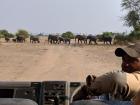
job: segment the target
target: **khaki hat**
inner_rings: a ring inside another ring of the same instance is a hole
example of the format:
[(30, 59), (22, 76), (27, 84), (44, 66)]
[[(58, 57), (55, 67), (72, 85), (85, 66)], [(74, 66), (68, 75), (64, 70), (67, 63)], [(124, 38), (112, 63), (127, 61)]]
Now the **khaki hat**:
[(140, 42), (136, 43), (134, 45), (130, 45), (126, 47), (122, 48), (117, 48), (115, 51), (115, 55), (119, 57), (121, 57), (127, 54), (128, 55), (132, 57), (134, 57), (139, 58), (140, 56)]

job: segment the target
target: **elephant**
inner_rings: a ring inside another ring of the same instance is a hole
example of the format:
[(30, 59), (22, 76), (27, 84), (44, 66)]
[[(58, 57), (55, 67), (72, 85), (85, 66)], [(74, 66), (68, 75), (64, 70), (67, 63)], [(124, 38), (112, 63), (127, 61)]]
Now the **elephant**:
[(95, 44), (97, 44), (96, 40), (97, 40), (96, 36), (90, 35), (88, 35), (87, 37), (87, 41), (89, 38), (89, 44), (93, 44), (92, 43), (93, 40)]
[(98, 36), (99, 41), (103, 41), (105, 43), (103, 44), (108, 44), (109, 41), (109, 44), (112, 44), (112, 37), (111, 36), (107, 36), (101, 35), (103, 36)]
[(103, 36), (103, 38), (104, 44), (108, 44), (108, 41), (111, 46), (112, 42), (112, 37), (108, 36)]
[(16, 38), (16, 42), (22, 43), (25, 42), (25, 38), (21, 36), (17, 36)]
[(64, 38), (64, 41), (66, 45), (67, 43), (70, 44), (71, 43), (71, 39), (69, 38)]
[(15, 38), (11, 40), (14, 42), (16, 42), (16, 38)]
[(64, 43), (65, 42), (65, 38), (61, 37), (58, 38), (60, 44), (62, 41)]
[(5, 41), (8, 42), (10, 41), (10, 38), (6, 37), (5, 36)]
[(49, 35), (48, 38), (48, 43), (52, 43), (51, 44), (53, 43), (55, 44), (59, 43), (59, 37), (56, 35)]
[(78, 45), (80, 40), (81, 44), (83, 41), (86, 45), (87, 43), (87, 37), (83, 35), (76, 35), (75, 38), (75, 42), (76, 44), (76, 39), (78, 39)]
[(62, 43), (68, 44), (66, 43), (70, 44), (71, 40), (70, 38), (59, 37), (59, 43), (64, 42)]
[(30, 43), (40, 43), (40, 41), (38, 37), (34, 36), (30, 36)]

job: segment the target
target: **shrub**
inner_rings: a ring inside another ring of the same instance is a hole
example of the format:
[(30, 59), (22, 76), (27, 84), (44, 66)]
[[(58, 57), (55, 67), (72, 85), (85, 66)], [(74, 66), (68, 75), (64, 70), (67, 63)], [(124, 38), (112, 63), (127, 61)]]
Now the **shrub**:
[(20, 29), (22, 30), (18, 30), (18, 33), (17, 31), (16, 36), (25, 37), (23, 38), (28, 38), (29, 36), (29, 35), (28, 31), (24, 30)]
[(62, 37), (67, 38), (74, 39), (74, 34), (71, 32), (69, 31), (64, 33), (63, 32)]
[(133, 31), (129, 34), (128, 39), (128, 41), (135, 42), (136, 40), (140, 40), (140, 31)]
[(115, 36), (114, 40), (114, 44), (125, 45), (123, 44), (128, 44), (128, 37), (129, 36), (125, 35), (121, 34), (123, 35), (119, 34)]

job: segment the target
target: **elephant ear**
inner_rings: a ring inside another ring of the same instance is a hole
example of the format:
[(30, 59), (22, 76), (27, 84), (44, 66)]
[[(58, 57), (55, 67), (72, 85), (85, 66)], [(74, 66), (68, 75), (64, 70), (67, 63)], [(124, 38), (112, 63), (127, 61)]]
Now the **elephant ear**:
[(87, 86), (91, 86), (92, 82), (95, 82), (93, 81), (97, 78), (96, 77), (95, 75), (88, 75), (86, 78), (86, 84)]

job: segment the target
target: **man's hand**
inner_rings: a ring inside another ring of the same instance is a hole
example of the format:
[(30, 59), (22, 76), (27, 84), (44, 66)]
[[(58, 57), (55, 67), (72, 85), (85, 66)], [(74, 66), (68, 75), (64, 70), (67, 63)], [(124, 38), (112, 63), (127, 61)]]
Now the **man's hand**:
[(91, 86), (92, 82), (94, 82), (96, 78), (96, 76), (94, 75), (88, 75), (86, 78), (86, 84), (89, 88)]

